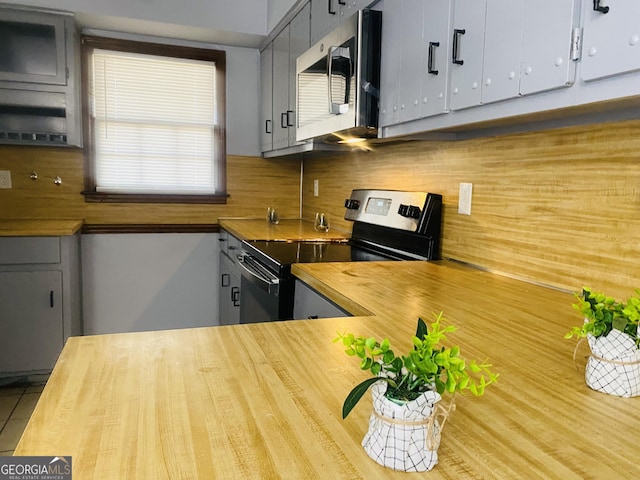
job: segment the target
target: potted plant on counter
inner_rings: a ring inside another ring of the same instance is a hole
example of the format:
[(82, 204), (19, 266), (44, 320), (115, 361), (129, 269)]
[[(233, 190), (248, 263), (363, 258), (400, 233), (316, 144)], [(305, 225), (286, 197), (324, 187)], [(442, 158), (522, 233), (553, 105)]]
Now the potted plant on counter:
[(574, 337), (587, 338), (591, 353), (588, 359), (585, 371), (585, 381), (591, 389), (618, 396), (629, 397), (640, 395), (640, 339), (638, 332), (640, 321), (640, 290), (636, 290), (636, 295), (629, 298), (625, 304), (600, 292), (594, 292), (585, 286), (581, 294), (576, 294), (577, 302), (572, 305), (584, 318), (582, 325), (574, 327), (564, 337), (569, 339)]
[(447, 408), (440, 405), (441, 395), (468, 391), (477, 396), (483, 395), (486, 386), (496, 381), (499, 376), (491, 371), (492, 365), (485, 362), (479, 363), (474, 360), (468, 363), (460, 355), (460, 349), (457, 345), (449, 348), (441, 345), (447, 334), (456, 330), (454, 326), (442, 326), (443, 315), (440, 311), (428, 330), (425, 322), (419, 317), (416, 335), (412, 337), (413, 347), (407, 355), (396, 356), (387, 338), (379, 342), (373, 338), (357, 337), (350, 333), (339, 334), (333, 342), (341, 342), (346, 348), (346, 353), (361, 359), (360, 367), (374, 375), (353, 388), (346, 398), (341, 415), (346, 417), (371, 386), (374, 407), (369, 422), (369, 429), (361, 443), (368, 455), (378, 463), (391, 469), (412, 472), (431, 470), (438, 462), (437, 450), (440, 442), (440, 433), (454, 405), (453, 398)]

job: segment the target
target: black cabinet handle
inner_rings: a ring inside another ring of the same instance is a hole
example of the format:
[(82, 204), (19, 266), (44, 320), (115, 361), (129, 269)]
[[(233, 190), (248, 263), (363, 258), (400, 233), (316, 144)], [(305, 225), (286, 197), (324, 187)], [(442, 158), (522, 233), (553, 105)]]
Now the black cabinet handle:
[(464, 61), (458, 58), (459, 56), (459, 40), (460, 36), (466, 33), (466, 29), (454, 29), (453, 39), (452, 60), (453, 63), (459, 65), (463, 65)]
[(338, 0), (338, 4), (343, 5), (343, 6), (346, 5), (346, 1), (342, 0)]
[(333, 8), (333, 0), (328, 0), (328, 13), (335, 16), (336, 12)]
[(282, 112), (281, 115), (281, 128), (288, 128), (287, 125), (287, 112)]
[(287, 127), (293, 127), (294, 125), (291, 119), (293, 117), (293, 113), (295, 113), (291, 110), (287, 110), (286, 115), (286, 121)]
[(229, 274), (226, 273), (221, 275), (221, 286), (224, 287), (228, 287), (230, 284), (230, 274)]
[(607, 14), (610, 10), (609, 6), (601, 6), (600, 4), (600, 0), (594, 0), (593, 3), (593, 10), (596, 11), (600, 12), (603, 14)]
[(49, 298), (50, 308), (54, 308), (54, 291), (50, 291)]
[(232, 287), (231, 292), (231, 298), (234, 307), (239, 307), (240, 305), (240, 291), (239, 287)]
[(271, 128), (271, 120), (269, 119), (265, 121), (265, 132), (266, 134), (270, 134), (272, 133)]
[(434, 64), (435, 52), (436, 47), (440, 47), (440, 42), (429, 42), (428, 57), (428, 72), (429, 74), (438, 75), (439, 71), (433, 68)]

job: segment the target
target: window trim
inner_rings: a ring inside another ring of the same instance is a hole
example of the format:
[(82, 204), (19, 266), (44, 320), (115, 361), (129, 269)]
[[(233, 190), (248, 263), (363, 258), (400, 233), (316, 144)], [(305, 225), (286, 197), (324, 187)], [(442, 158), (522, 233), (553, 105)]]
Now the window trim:
[[(84, 194), (85, 202), (110, 203), (173, 203), (196, 204), (225, 204), (228, 198), (226, 172), (226, 51), (128, 40), (91, 35), (81, 35), (81, 82), (84, 142)], [(90, 114), (88, 93), (90, 56), (94, 49), (100, 49), (206, 61), (213, 61), (216, 65), (216, 99), (219, 123), (215, 131), (216, 139), (220, 147), (214, 160), (223, 190), (220, 194), (179, 194), (113, 193), (96, 191), (95, 162), (93, 132), (93, 122)]]

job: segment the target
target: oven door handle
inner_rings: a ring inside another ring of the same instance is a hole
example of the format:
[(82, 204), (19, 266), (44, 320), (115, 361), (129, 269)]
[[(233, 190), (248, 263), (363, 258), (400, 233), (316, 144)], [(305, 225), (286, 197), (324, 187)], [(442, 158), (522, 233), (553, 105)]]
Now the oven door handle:
[(256, 269), (249, 263), (246, 262), (247, 258), (252, 258), (245, 255), (246, 256), (238, 256), (239, 264), (241, 271), (241, 275), (251, 283), (271, 295), (277, 295), (279, 292), (279, 278), (268, 278)]

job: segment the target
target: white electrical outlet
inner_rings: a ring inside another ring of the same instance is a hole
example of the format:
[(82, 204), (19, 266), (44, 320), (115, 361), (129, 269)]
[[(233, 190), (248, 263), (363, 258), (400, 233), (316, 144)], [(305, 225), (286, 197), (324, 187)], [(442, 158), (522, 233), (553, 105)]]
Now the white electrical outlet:
[(318, 197), (319, 193), (319, 181), (318, 179), (314, 179), (313, 183), (314, 197)]
[(7, 170), (0, 170), (0, 189), (10, 189), (12, 188), (11, 177), (11, 172)]
[(471, 213), (472, 187), (472, 183), (459, 183), (459, 193), (458, 212), (459, 214), (470, 215)]

